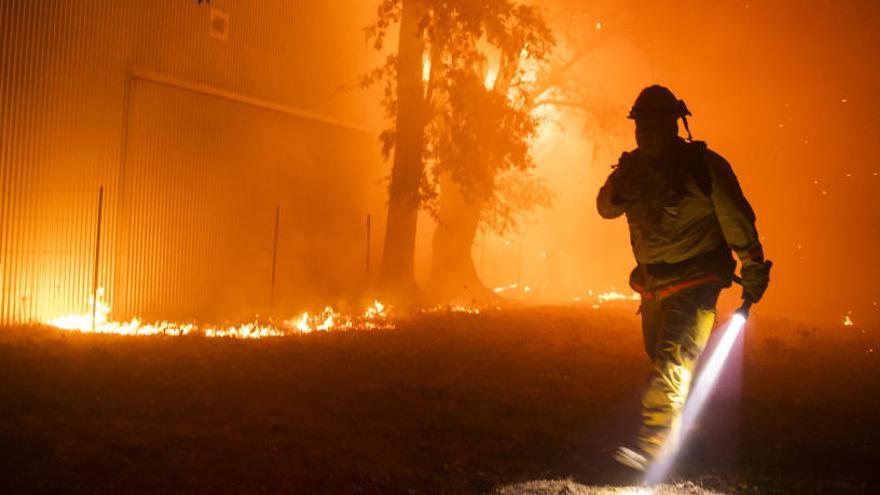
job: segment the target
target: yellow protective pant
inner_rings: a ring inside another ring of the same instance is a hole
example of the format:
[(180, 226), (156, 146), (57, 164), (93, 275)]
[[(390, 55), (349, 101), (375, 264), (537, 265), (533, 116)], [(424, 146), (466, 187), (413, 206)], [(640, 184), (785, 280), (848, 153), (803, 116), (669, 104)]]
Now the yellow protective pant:
[(715, 320), (715, 307), (721, 288), (718, 284), (709, 283), (692, 287), (673, 294), (659, 301), (642, 299), (642, 325), (645, 348), (653, 363), (654, 368), (646, 391), (642, 400), (642, 422), (638, 439), (639, 448), (651, 456), (656, 456), (667, 438), (676, 439), (678, 422), (690, 389), (692, 378), (699, 356), (705, 347)]

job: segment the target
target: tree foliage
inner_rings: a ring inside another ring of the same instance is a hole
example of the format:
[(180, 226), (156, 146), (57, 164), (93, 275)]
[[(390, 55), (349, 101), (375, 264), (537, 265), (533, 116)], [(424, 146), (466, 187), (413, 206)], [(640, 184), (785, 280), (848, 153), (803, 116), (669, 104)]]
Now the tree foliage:
[[(534, 111), (536, 94), (547, 78), (549, 57), (554, 45), (553, 36), (537, 7), (512, 0), (421, 0), (425, 14), (420, 24), (420, 32), (426, 47), (424, 61), (426, 72), (422, 113), (426, 124), (424, 161), (426, 165), (419, 192), (421, 206), (436, 215), (438, 207), (440, 176), (449, 175), (467, 198), (483, 205), (483, 226), (501, 232), (514, 228), (518, 213), (549, 204), (549, 191), (531, 172), (535, 165), (530, 152), (541, 119)], [(383, 64), (364, 76), (361, 83), (364, 87), (384, 82), (383, 108), (390, 125), (380, 136), (386, 159), (395, 146), (394, 117), (397, 111), (396, 58), (392, 53)], [(390, 28), (400, 20), (402, 2), (415, 0), (381, 0), (377, 10), (377, 18), (365, 31), (374, 48), (381, 51)]]

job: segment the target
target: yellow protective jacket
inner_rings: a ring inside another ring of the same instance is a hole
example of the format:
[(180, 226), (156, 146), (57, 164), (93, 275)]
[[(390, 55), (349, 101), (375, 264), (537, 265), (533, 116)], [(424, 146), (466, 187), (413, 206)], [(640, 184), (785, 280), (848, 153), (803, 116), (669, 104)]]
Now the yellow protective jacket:
[[(742, 263), (744, 274), (764, 264), (764, 255), (755, 225), (755, 214), (743, 194), (737, 179), (728, 162), (701, 142), (688, 142), (679, 139), (664, 157), (653, 161), (637, 149), (622, 155), (619, 163), (599, 192), (597, 206), (600, 216), (609, 219), (625, 214), (628, 222), (632, 247), (637, 263), (630, 277), (630, 285), (646, 299), (662, 299), (687, 287), (712, 282), (730, 286), (736, 264), (729, 251), (734, 250)], [(637, 173), (632, 174), (645, 184), (644, 191), (638, 199), (626, 201), (620, 199), (614, 192), (615, 175), (620, 173), (621, 167), (636, 167)]]

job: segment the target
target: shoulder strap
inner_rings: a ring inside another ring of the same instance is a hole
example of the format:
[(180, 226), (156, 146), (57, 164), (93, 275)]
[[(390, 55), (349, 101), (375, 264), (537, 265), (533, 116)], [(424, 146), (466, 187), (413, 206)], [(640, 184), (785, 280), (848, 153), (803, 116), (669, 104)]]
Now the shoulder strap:
[(687, 163), (701, 192), (708, 197), (712, 195), (712, 178), (706, 158), (707, 150), (707, 146), (705, 142), (701, 141), (694, 141), (687, 144)]

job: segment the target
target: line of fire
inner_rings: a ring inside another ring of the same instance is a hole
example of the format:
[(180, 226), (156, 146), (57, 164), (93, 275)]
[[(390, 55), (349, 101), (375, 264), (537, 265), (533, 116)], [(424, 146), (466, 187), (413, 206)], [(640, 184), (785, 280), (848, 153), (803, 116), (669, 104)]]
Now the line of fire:
[(500, 495), (878, 493), (880, 389), (880, 161), (873, 150), (880, 104), (880, 6), (874, 1), (647, 0), (0, 0), (0, 474), (0, 493), (490, 493)]

